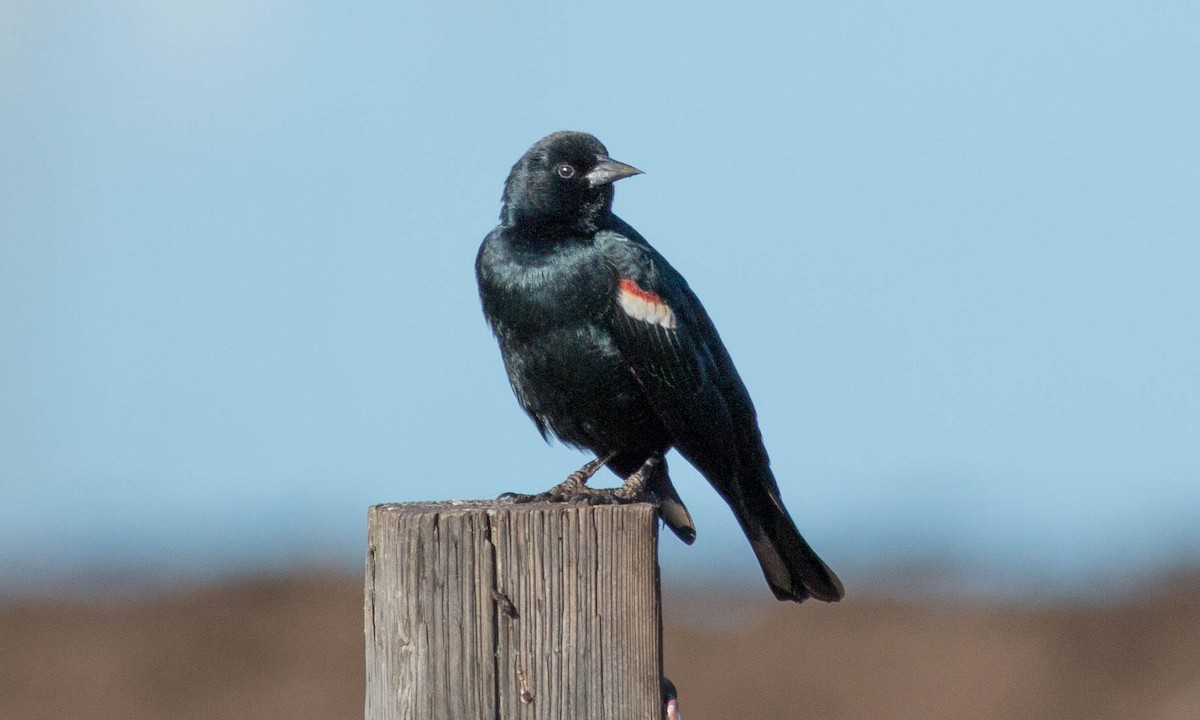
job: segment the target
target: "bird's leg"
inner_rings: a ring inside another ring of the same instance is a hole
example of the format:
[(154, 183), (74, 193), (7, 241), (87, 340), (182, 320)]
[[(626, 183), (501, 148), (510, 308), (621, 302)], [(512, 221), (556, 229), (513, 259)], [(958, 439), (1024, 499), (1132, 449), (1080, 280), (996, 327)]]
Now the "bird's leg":
[(602, 457), (599, 456), (587, 463), (578, 470), (572, 473), (561, 483), (548, 491), (552, 495), (558, 496), (567, 499), (573, 499), (589, 491), (585, 484), (594, 474), (616, 455), (615, 450)]
[(663, 460), (662, 453), (654, 453), (647, 458), (639, 469), (628, 476), (620, 487), (608, 489), (592, 489), (587, 487), (584, 491), (588, 502), (592, 504), (625, 504), (646, 501), (657, 502), (657, 496), (647, 488), (647, 482), (650, 474)]
[(613, 491), (615, 497), (624, 502), (636, 502), (644, 499), (648, 496), (647, 482), (650, 472), (663, 461), (663, 456), (657, 452), (647, 458), (639, 469), (626, 478), (622, 486)]
[(586, 487), (587, 481), (602, 467), (618, 453), (614, 451), (602, 456), (598, 456), (567, 477), (564, 481), (545, 492), (531, 495), (515, 493), (504, 493), (499, 499), (520, 503), (537, 502), (541, 501), (558, 502), (568, 501), (590, 496), (593, 491)]

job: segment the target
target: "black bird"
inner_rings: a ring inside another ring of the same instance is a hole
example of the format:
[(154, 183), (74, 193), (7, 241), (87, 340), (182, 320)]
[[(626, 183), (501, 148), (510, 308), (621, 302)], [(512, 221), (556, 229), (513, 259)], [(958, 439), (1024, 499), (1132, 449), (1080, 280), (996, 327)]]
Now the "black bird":
[[(538, 500), (608, 502), (656, 501), (665, 523), (689, 545), (696, 536), (692, 519), (670, 482), (664, 455), (673, 446), (707, 478), (733, 510), (777, 599), (799, 601), (811, 598), (829, 602), (843, 598), (843, 585), (800, 535), (783, 504), (759, 430), (753, 404), (709, 316), (682, 276), (637, 231), (612, 213), (613, 182), (641, 172), (609, 157), (605, 146), (588, 133), (557, 132), (535, 143), (512, 168), (504, 187), (500, 224), (486, 237), (477, 255), (476, 270), (484, 314), (494, 331), (514, 394), (545, 438), (550, 432), (564, 443), (591, 451), (597, 457), (556, 487), (539, 495), (509, 495), (519, 501)], [(589, 489), (584, 483), (604, 464), (626, 480), (619, 489)]]

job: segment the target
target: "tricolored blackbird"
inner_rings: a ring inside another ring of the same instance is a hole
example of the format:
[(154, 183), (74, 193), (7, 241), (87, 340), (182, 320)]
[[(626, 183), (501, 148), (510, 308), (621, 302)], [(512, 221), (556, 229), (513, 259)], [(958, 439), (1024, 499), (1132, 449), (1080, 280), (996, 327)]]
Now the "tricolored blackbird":
[[(696, 537), (692, 519), (670, 482), (664, 455), (673, 446), (707, 478), (733, 510), (751, 544), (773, 593), (781, 600), (840, 600), (845, 593), (839, 580), (802, 538), (785, 508), (762, 441), (753, 404), (709, 316), (682, 276), (634, 229), (612, 213), (613, 182), (641, 172), (608, 157), (607, 150), (593, 135), (559, 131), (535, 143), (513, 167), (504, 186), (500, 224), (486, 237), (477, 255), (476, 270), (484, 314), (495, 332), (514, 395), (545, 437), (550, 432), (564, 443), (591, 451), (597, 457), (556, 487), (538, 495), (509, 495), (519, 501), (538, 500), (606, 502), (656, 501), (665, 523), (688, 544)], [(584, 483), (604, 464), (626, 480), (619, 489), (589, 489)]]

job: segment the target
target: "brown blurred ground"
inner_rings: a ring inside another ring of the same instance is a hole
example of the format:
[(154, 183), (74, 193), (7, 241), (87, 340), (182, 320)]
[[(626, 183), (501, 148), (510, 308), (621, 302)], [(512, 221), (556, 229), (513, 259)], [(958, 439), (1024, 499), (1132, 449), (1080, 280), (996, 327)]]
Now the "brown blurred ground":
[[(1195, 575), (1164, 582), (1154, 596), (1113, 605), (1007, 605), (960, 601), (902, 602), (855, 596), (838, 606), (776, 604), (767, 599), (719, 595), (666, 598), (667, 673), (679, 687), (686, 720), (758, 718), (963, 718), (1195, 720), (1200, 717), (1200, 580)], [(357, 578), (318, 576), (246, 581), (217, 588), (165, 594), (149, 600), (90, 603), (21, 600), (0, 604), (0, 718), (7, 720), (218, 718), (301, 719), (361, 718), (362, 690), (361, 594)]]

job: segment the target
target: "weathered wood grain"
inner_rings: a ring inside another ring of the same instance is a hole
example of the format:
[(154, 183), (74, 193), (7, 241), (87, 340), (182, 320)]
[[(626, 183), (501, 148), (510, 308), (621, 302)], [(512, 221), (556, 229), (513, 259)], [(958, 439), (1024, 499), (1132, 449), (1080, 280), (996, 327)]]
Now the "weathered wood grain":
[(657, 554), (657, 515), (652, 505), (597, 506), (553, 504), (515, 505), (477, 502), (378, 505), (370, 509), (366, 587), (367, 720), (659, 720), (661, 716), (661, 618)]

